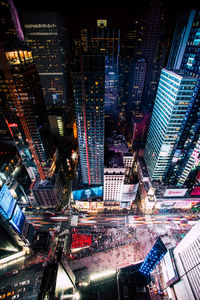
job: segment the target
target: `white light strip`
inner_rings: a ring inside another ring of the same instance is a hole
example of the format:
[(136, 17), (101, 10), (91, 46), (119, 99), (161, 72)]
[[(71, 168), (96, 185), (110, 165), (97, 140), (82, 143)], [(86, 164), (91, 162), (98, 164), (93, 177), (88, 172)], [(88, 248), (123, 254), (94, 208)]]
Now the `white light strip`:
[(8, 257), (1, 259), (0, 260), (0, 264), (4, 264), (11, 261), (19, 258), (25, 256), (25, 252), (23, 251), (19, 252), (16, 252), (18, 253), (11, 255)]
[(116, 270), (108, 270), (98, 273), (96, 273), (91, 275), (90, 278), (91, 281), (96, 280), (101, 278), (110, 276), (115, 274), (116, 272)]

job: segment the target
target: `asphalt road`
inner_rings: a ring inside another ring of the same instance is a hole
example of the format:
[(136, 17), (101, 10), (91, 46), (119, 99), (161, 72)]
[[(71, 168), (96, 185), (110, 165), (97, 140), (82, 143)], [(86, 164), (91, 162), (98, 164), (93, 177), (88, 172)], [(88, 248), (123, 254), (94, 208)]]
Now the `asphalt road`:
[(170, 214), (164, 215), (162, 214), (141, 216), (137, 215), (124, 215), (120, 216), (101, 214), (102, 215), (88, 216), (90, 215), (84, 216), (79, 216), (77, 225), (80, 226), (109, 226), (113, 227), (120, 226), (127, 226), (145, 228), (153, 226), (160, 226), (167, 225), (171, 226), (175, 228), (179, 227), (181, 228), (190, 229), (196, 222), (200, 217), (196, 215), (190, 214)]

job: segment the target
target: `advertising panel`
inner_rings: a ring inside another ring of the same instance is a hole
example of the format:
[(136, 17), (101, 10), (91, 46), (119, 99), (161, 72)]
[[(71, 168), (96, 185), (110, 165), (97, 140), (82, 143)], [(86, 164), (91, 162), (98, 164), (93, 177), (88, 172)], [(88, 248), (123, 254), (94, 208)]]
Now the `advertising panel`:
[(190, 194), (192, 196), (199, 196), (200, 194), (200, 187), (195, 187)]
[(123, 189), (122, 196), (122, 200), (120, 201), (125, 201), (127, 202), (135, 200), (136, 194), (137, 194), (138, 184), (124, 184)]
[(73, 197), (73, 198), (76, 202), (76, 200), (81, 200), (94, 198), (99, 197), (103, 197), (103, 186), (99, 187), (98, 187), (86, 189), (72, 191)]
[(97, 209), (103, 209), (104, 207), (104, 203), (102, 202), (97, 202)]
[(88, 202), (76, 201), (76, 204), (79, 209), (88, 210), (89, 210), (89, 202), (87, 201)]
[(97, 210), (97, 202), (90, 202), (90, 210)]
[(167, 189), (164, 194), (164, 197), (181, 197), (185, 196), (185, 195), (187, 191), (187, 189)]
[(15, 207), (15, 209), (12, 217), (9, 221), (14, 228), (20, 233), (22, 232), (22, 230), (25, 220), (25, 216), (22, 211), (18, 204)]
[(14, 209), (16, 201), (15, 200), (11, 194), (9, 190), (5, 184), (4, 184), (0, 192), (0, 213), (3, 215), (6, 220), (10, 219)]

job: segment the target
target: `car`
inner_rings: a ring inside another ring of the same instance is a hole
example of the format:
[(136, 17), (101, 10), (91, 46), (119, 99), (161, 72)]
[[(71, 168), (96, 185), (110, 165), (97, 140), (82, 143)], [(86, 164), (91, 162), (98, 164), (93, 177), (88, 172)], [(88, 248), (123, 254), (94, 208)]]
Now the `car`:
[(26, 285), (30, 283), (30, 280), (25, 280), (27, 281), (24, 281), (20, 284), (22, 285)]
[(11, 300), (15, 299), (19, 298), (19, 294), (15, 294), (17, 295), (13, 295), (11, 299), (13, 299)]

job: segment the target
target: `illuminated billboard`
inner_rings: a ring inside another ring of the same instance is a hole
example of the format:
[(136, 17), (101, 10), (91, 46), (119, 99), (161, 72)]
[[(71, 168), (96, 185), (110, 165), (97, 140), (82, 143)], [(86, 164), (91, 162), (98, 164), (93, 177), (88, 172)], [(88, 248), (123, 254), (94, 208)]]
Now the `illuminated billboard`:
[(185, 196), (185, 195), (187, 191), (187, 189), (183, 189), (185, 188), (181, 189), (167, 189), (164, 194), (164, 197), (181, 197)]
[(190, 194), (192, 196), (199, 196), (200, 194), (200, 187), (194, 187), (194, 188)]
[(73, 198), (75, 201), (80, 200), (89, 199), (99, 197), (103, 197), (103, 186), (99, 187), (91, 188), (88, 189), (76, 190), (72, 192), (73, 196)]
[(22, 230), (25, 220), (25, 216), (22, 211), (18, 204), (15, 207), (15, 209), (13, 214), (11, 220), (9, 220), (9, 221), (14, 228), (20, 233), (22, 232)]
[(138, 184), (124, 184), (123, 188), (122, 197), (122, 201), (121, 199), (122, 203), (124, 201), (131, 201), (135, 200), (136, 194), (137, 194)]
[(5, 184), (4, 184), (0, 192), (0, 212), (3, 216), (4, 218), (8, 220), (10, 219), (14, 209), (16, 201), (15, 200), (11, 194), (9, 190)]

